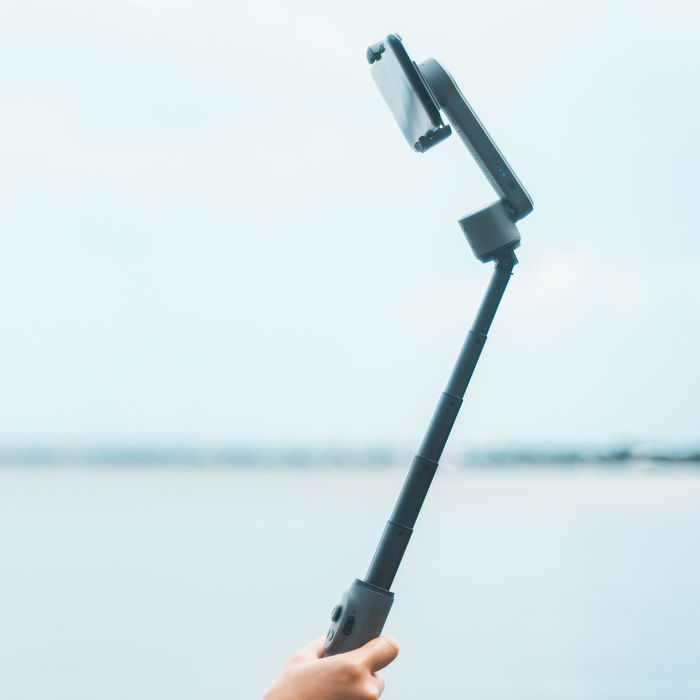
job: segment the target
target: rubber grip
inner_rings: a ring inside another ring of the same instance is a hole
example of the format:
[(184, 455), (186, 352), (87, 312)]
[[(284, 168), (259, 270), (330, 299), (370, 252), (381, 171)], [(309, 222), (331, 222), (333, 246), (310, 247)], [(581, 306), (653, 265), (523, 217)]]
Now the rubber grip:
[(393, 602), (394, 596), (393, 592), (378, 587), (356, 578), (334, 610), (331, 624), (324, 647), (324, 656), (329, 656), (353, 650), (360, 647), (381, 634)]

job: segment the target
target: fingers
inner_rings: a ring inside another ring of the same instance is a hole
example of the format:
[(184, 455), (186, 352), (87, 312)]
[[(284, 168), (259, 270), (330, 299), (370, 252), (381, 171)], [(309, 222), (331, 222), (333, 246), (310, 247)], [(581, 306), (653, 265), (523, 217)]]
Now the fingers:
[(385, 686), (385, 682), (382, 676), (378, 674), (373, 674), (373, 680), (376, 685), (378, 692), (378, 698), (383, 693)]
[(367, 667), (372, 674), (384, 668), (396, 658), (399, 652), (399, 647), (397, 642), (392, 637), (382, 636), (369, 641), (361, 648), (348, 653), (355, 655), (358, 661)]
[(324, 636), (319, 636), (308, 645), (296, 653), (290, 658), (290, 662), (298, 662), (316, 660), (322, 657), (324, 652), (324, 645), (326, 637)]
[(326, 635), (321, 635), (313, 640), (302, 652), (308, 653), (311, 658), (317, 659), (322, 657), (324, 652), (324, 644), (326, 639)]

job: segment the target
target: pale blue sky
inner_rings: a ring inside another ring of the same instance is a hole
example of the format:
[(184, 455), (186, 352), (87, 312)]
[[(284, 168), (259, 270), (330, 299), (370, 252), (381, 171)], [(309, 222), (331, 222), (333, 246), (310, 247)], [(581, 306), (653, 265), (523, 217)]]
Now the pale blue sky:
[(0, 259), (0, 441), (156, 440), (315, 444), (418, 443), (491, 272), (470, 254), (455, 221), (495, 197), (456, 137), (423, 156), (410, 152), (370, 79), (364, 48), (389, 32), (399, 32), (415, 60), (435, 57), (449, 69), (533, 196), (536, 212), (521, 223), (521, 260), (477, 371), (451, 446), (638, 441), (693, 442), (699, 437), (700, 249), (697, 230), (697, 164), (700, 160), (700, 7), (696, 2), (557, 2), (443, 3), (432, 6), (417, 2), (285, 3), (161, 2), (5, 2), (0, 9), (0, 115), (2, 255)]

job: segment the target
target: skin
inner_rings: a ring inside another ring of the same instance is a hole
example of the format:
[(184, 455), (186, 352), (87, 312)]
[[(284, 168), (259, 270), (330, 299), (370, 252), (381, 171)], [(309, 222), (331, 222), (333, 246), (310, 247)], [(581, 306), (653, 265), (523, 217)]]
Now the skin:
[(399, 647), (395, 640), (385, 635), (372, 640), (359, 649), (329, 657), (323, 659), (323, 644), (326, 637), (319, 637), (308, 646), (291, 657), (265, 695), (263, 700), (378, 700), (384, 689), (384, 679), (376, 673), (393, 661), (399, 653)]

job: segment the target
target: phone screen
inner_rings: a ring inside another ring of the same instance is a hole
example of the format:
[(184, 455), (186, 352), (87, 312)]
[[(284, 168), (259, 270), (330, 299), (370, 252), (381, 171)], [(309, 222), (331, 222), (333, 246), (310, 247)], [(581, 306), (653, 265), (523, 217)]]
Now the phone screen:
[(449, 125), (443, 125), (438, 108), (423, 82), (417, 68), (408, 55), (398, 35), (388, 35), (385, 40), (369, 49), (368, 55), (373, 55), (371, 70), (372, 76), (410, 146), (417, 151), (424, 151), (447, 137), (451, 132)]

